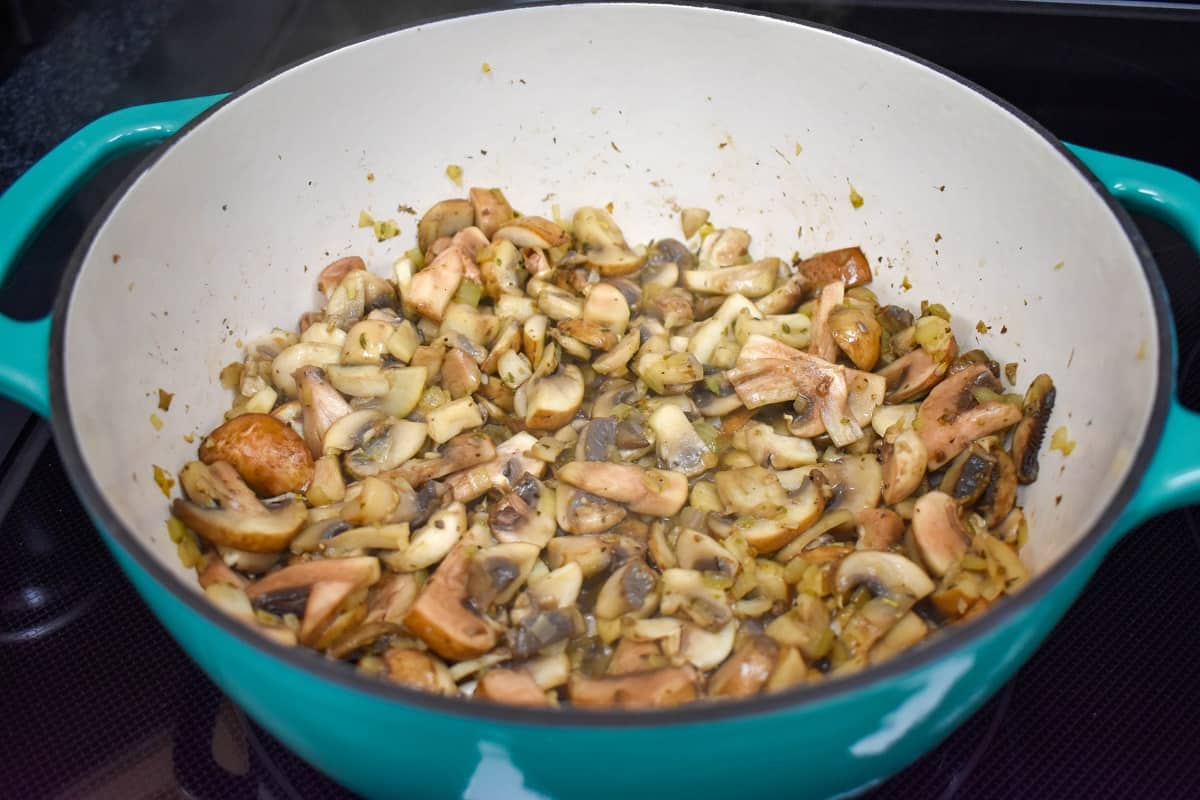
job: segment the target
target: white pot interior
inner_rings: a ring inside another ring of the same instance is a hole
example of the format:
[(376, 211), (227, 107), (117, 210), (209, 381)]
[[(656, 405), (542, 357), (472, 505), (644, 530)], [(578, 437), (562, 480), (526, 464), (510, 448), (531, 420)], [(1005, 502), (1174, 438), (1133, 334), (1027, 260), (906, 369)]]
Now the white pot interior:
[[(443, 22), (386, 35), (315, 59), (246, 92), (189, 132), (129, 188), (95, 238), (71, 296), (64, 347), (66, 399), (84, 462), (117, 516), (165, 564), (185, 577), (166, 532), (167, 501), (152, 479), (152, 464), (176, 471), (197, 449), (183, 438), (215, 427), (231, 400), (217, 373), (242, 355), (240, 345), (315, 307), (315, 273), (334, 257), (358, 253), (381, 276), (415, 239), (415, 217), (396, 212), (399, 203), (421, 210), (472, 185), (500, 186), (526, 214), (609, 202), (631, 242), (679, 233), (677, 206), (707, 206), (716, 224), (745, 226), (754, 236), (752, 254), (788, 257), (859, 243), (871, 259), (880, 298), (913, 307), (925, 298), (950, 308), (963, 350), (977, 342), (999, 360), (1019, 363), (1018, 392), (1040, 371), (1052, 373), (1059, 390), (1051, 428), (1065, 425), (1078, 446), (1070, 457), (1044, 450), (1040, 481), (1022, 493), (1032, 530), (1027, 559), (1042, 570), (1090, 528), (1125, 475), (1150, 421), (1158, 361), (1157, 321), (1136, 253), (1111, 211), (1056, 148), (998, 105), (933, 69), (831, 32), (711, 9), (640, 6), (571, 6), (533, 8)], [(355, 224), (361, 209), (399, 222), (403, 235), (382, 244)], [(444, 174), (447, 164), (462, 165), (464, 188), (456, 188)], [(159, 387), (176, 394), (169, 412), (157, 411)], [(849, 201), (851, 184), (865, 200), (857, 211)]]

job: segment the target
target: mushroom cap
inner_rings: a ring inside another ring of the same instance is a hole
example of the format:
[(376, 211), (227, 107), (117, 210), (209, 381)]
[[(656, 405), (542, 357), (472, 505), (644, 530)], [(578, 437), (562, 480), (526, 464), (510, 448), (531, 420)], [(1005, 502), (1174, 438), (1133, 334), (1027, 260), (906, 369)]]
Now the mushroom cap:
[(847, 555), (839, 564), (835, 579), (835, 589), (843, 597), (847, 596), (858, 586), (866, 585), (878, 595), (896, 599), (904, 598), (921, 599), (934, 591), (935, 585), (922, 568), (909, 559), (896, 553), (870, 550), (860, 550)]
[(933, 491), (919, 497), (913, 509), (912, 527), (915, 542), (926, 564), (935, 575), (943, 575), (953, 567), (968, 550), (968, 542), (966, 532), (959, 517), (959, 506), (952, 497), (940, 491)]

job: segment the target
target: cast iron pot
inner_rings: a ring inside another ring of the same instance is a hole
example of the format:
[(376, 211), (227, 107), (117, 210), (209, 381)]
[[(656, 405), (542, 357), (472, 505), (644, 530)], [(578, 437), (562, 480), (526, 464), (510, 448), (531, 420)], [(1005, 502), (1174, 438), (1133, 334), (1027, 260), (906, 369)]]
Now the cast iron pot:
[[(46, 156), (0, 198), (0, 269), (7, 269), (53, 208), (101, 162), (117, 153), (167, 139), (111, 199), (76, 250), (51, 317), (33, 323), (0, 319), (0, 390), (53, 420), (55, 439), (75, 487), (122, 568), (163, 624), (217, 684), (278, 738), (332, 777), (364, 795), (412, 797), (833, 796), (877, 783), (934, 746), (1002, 684), (1044, 638), (1120, 536), (1150, 515), (1200, 498), (1200, 419), (1173, 400), (1174, 344), (1163, 284), (1144, 243), (1117, 202), (1163, 217), (1200, 247), (1200, 183), (1160, 167), (1063, 144), (1021, 113), (952, 74), (889, 48), (820, 27), (701, 7), (573, 5), (536, 7), (440, 21), (387, 33), (313, 58), (232, 95), (129, 108), (92, 123)], [(230, 399), (216, 377), (246, 342), (315, 305), (314, 273), (337, 255), (360, 254), (381, 275), (411, 242), (416, 222), (396, 210), (398, 203), (420, 209), (461, 191), (444, 176), (447, 164), (461, 164), (466, 185), (501, 186), (520, 209), (610, 202), (632, 242), (677, 229), (676, 203), (709, 207), (716, 222), (749, 227), (757, 252), (791, 255), (859, 243), (871, 257), (881, 296), (911, 305), (926, 297), (953, 310), (960, 342), (978, 341), (1001, 361), (1017, 361), (1023, 381), (1049, 371), (1059, 387), (1052, 427), (1066, 426), (1076, 450), (1042, 455), (1042, 478), (1023, 495), (1033, 537), (1024, 555), (1038, 574), (1020, 593), (981, 616), (859, 675), (741, 702), (638, 713), (520, 710), (434, 697), (370, 679), (307, 650), (279, 647), (210, 606), (179, 562), (164, 526), (168, 503), (150, 476), (153, 463), (174, 470), (196, 453), (183, 436), (213, 428)], [(361, 209), (399, 220), (404, 235), (381, 244), (355, 224)], [(158, 388), (177, 394), (169, 413), (156, 410)]]

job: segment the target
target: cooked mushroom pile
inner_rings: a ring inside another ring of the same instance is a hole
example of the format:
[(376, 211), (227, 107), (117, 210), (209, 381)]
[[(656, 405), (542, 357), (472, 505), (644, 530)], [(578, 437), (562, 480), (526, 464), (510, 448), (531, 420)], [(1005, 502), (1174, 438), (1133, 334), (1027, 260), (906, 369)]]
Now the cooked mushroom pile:
[(382, 278), (355, 256), (335, 260), (318, 277), (323, 309), (303, 314), (297, 332), (276, 329), (221, 375), (236, 400), (181, 473), (169, 532), (212, 601), (278, 641), (307, 646), (369, 674), (432, 692), (528, 706), (659, 707), (706, 699), (746, 697), (863, 669), (916, 644), (942, 626), (980, 614), (1028, 578), (1018, 553), (1028, 536), (1017, 487), (1037, 478), (1039, 449), (1055, 398), (1052, 380), (1040, 374), (1023, 396), (1005, 392), (1000, 365), (980, 349), (961, 352), (944, 306), (922, 302), (919, 314), (876, 299), (868, 260), (858, 246), (794, 259), (752, 258), (746, 230), (714, 227), (700, 208), (683, 211), (683, 237), (631, 247), (605, 208), (580, 208), (569, 221), (517, 214), (499, 190), (474, 188), (467, 199), (442, 200), (420, 218), (417, 245)]

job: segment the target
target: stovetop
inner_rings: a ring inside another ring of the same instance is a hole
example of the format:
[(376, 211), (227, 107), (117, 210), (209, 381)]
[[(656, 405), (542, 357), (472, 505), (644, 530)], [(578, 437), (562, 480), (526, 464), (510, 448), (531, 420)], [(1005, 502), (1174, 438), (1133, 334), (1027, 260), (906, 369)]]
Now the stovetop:
[[(257, 727), (198, 671), (148, 612), (108, 554), (70, 488), (45, 424), (10, 404), (0, 404), (0, 726), (0, 795), (16, 797), (340, 798), (348, 795)], [(866, 796), (871, 798), (1200, 797), (1199, 627), (1190, 615), (1200, 609), (1200, 512), (1187, 510), (1155, 519), (1119, 543), (1071, 611), (1031, 661), (971, 719), (932, 752)], [(1200, 97), (1200, 7), (1189, 3), (866, 0), (859, 2), (758, 3), (751, 7), (834, 25), (902, 47), (967, 76), (1018, 105), (1065, 139), (1164, 163), (1200, 176), (1193, 111)], [(0, 38), (0, 191), (59, 139), (100, 113), (129, 104), (231, 89), (314, 50), (415, 19), (466, 10), (473, 4), (270, 0), (242, 3), (213, 0), (8, 0), (4, 11), (24, 24), (19, 35)], [(26, 319), (45, 312), (67, 254), (100, 204), (134, 162), (126, 159), (107, 168), (58, 214), (0, 293), (0, 310)], [(1200, 263), (1180, 238), (1159, 223), (1138, 218), (1170, 289), (1180, 341), (1180, 393), (1190, 406), (1200, 403)]]

